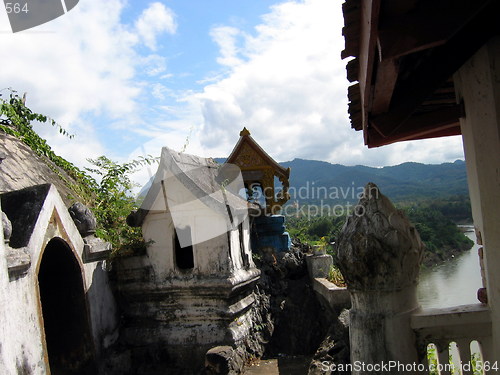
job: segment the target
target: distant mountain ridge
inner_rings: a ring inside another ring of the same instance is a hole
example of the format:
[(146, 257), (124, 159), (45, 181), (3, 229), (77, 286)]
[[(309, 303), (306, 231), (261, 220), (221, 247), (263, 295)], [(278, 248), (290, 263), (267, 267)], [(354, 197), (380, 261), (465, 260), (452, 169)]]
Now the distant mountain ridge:
[[(460, 195), (468, 195), (466, 170), (464, 161), (458, 160), (453, 163), (433, 164), (426, 164), (411, 162), (403, 163), (399, 165), (377, 168), (358, 165), (354, 166), (347, 166), (320, 161), (300, 159), (295, 159), (288, 162), (281, 163), (284, 167), (291, 167), (290, 184), (296, 191), (302, 187), (312, 187), (323, 187), (335, 192), (331, 187), (344, 188), (344, 193), (347, 188), (358, 191), (369, 182), (373, 182), (379, 186), (381, 192), (396, 202), (410, 200), (432, 199)], [(353, 201), (351, 193), (344, 201)], [(309, 201), (317, 201), (317, 198), (310, 198)]]
[[(279, 163), (285, 167), (291, 167), (290, 181), (291, 201), (296, 200), (302, 203), (317, 203), (321, 202), (332, 204), (357, 201), (357, 195), (368, 182), (372, 182), (378, 185), (382, 193), (395, 202), (436, 199), (460, 195), (468, 196), (468, 189), (465, 162), (457, 159), (454, 163), (430, 164), (425, 164), (413, 162), (407, 162), (397, 165), (378, 168), (359, 165), (353, 166), (348, 166), (321, 161), (295, 158), (295, 160)], [(216, 158), (216, 162), (224, 163), (225, 158)]]

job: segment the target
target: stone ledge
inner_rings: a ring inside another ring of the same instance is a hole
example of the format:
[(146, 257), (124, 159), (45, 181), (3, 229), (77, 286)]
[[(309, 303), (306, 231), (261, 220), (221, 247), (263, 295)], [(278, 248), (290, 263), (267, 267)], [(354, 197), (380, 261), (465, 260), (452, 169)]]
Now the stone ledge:
[(491, 315), (490, 310), (487, 306), (479, 304), (474, 304), (470, 305), (463, 305), (449, 308), (435, 309), (426, 309), (412, 315), (411, 320), (411, 326), (414, 330), (427, 332), (433, 336), (442, 338), (443, 337), (457, 338), (463, 335), (472, 337), (487, 336), (491, 336)]
[(84, 243), (84, 247), (82, 257), (84, 263), (96, 262), (97, 261), (106, 260), (110, 254), (112, 249), (112, 245), (108, 242), (106, 242), (99, 238), (95, 237), (92, 235), (83, 239)]
[(313, 290), (324, 298), (328, 302), (330, 306), (335, 307), (350, 308), (351, 305), (350, 294), (346, 287), (339, 287), (329, 281), (325, 278), (313, 278)]

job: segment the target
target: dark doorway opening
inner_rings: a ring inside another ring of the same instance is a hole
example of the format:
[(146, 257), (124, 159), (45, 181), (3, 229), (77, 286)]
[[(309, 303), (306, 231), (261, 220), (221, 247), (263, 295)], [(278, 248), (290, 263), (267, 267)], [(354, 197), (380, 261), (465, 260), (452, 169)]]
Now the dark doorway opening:
[(80, 266), (69, 246), (62, 239), (54, 238), (47, 244), (42, 257), (38, 274), (38, 279), (46, 342), (50, 367), (52, 375), (85, 375), (98, 373), (94, 361), (92, 342), (85, 300), (83, 280)]
[(179, 236), (182, 236), (183, 240), (183, 243), (192, 243), (191, 238), (191, 230), (189, 226), (183, 228), (176, 228), (174, 236), (175, 238), (175, 261), (178, 269), (183, 270), (190, 270), (194, 268), (194, 261), (193, 246), (189, 245), (182, 248), (179, 241)]

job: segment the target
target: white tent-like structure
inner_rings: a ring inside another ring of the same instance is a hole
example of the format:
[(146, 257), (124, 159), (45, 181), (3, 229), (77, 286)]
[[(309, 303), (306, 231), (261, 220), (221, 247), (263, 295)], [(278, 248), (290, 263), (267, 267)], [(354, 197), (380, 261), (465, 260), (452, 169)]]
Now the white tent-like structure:
[(236, 170), (218, 165), (213, 160), (177, 152), (163, 147), (159, 168), (139, 210), (128, 217), (129, 224), (142, 227), (144, 239), (148, 244), (146, 254), (138, 254), (118, 261), (119, 290), (128, 303), (124, 313), (130, 324), (122, 331), (131, 347), (137, 346), (153, 348), (167, 352), (173, 364), (193, 368), (193, 364), (203, 364), (205, 352), (214, 346), (242, 344), (249, 332), (251, 325), (249, 312), (254, 300), (252, 289), (260, 274), (252, 259), (247, 201), (237, 195), (242, 186), (242, 181)]

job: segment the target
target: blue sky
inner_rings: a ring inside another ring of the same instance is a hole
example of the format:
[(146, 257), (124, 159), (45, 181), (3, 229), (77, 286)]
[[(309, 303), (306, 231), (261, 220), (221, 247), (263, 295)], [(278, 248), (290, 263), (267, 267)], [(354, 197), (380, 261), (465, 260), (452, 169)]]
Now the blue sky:
[(163, 145), (180, 151), (188, 138), (187, 152), (203, 156), (223, 157), (229, 154), (243, 125), (248, 127), (255, 139), (279, 162), (301, 157), (350, 165), (361, 164), (373, 166), (393, 165), (406, 161), (437, 163), (463, 158), (461, 137), (404, 143), (370, 150), (363, 146), (362, 135), (350, 129), (347, 112), (345, 64), (339, 57), (343, 48), (341, 0), (272, 1), (268, 0), (167, 0), (161, 1), (81, 0), (75, 8), (60, 18), (27, 31), (12, 34), (4, 8), (0, 10), (0, 53), (1, 59), (0, 88), (12, 87), (22, 93), (27, 92), (28, 106), (54, 118), (76, 136), (72, 141), (60, 136), (47, 126), (37, 128), (58, 153), (82, 167), (87, 158), (104, 154), (120, 162), (145, 154), (159, 155)]

